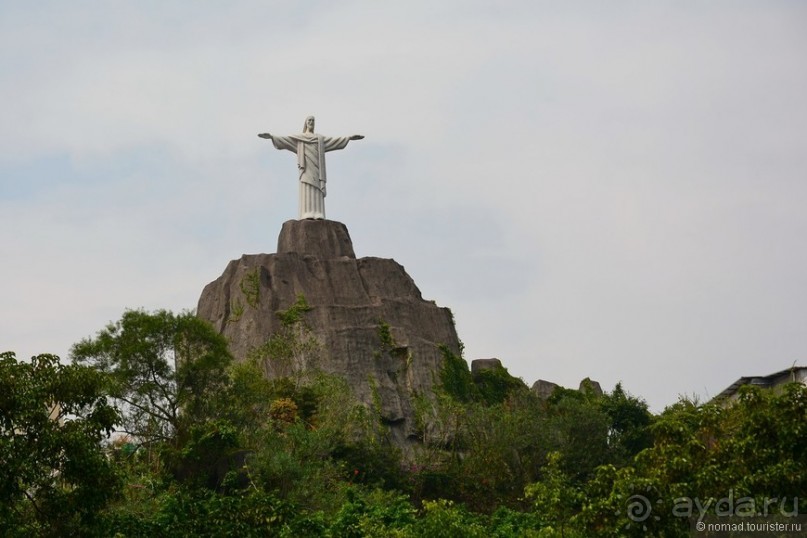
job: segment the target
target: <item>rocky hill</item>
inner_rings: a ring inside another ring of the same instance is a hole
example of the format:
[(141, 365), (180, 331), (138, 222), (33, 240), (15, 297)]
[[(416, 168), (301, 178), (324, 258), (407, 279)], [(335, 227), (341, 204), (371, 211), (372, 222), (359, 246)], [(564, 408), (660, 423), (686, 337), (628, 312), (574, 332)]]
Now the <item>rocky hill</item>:
[(450, 311), (422, 298), (421, 292), (402, 266), (393, 260), (373, 257), (356, 258), (348, 231), (344, 224), (327, 220), (301, 220), (284, 222), (278, 241), (277, 253), (245, 255), (229, 263), (221, 276), (206, 286), (199, 300), (197, 314), (229, 339), (231, 351), (237, 360), (244, 360), (250, 352), (265, 344), (271, 336), (284, 330), (284, 322), (278, 314), (294, 306), (301, 296), (309, 307), (302, 318), (309, 330), (302, 337), (317, 343), (292, 356), (291, 364), (277, 364), (266, 371), (269, 377), (315, 369), (344, 378), (359, 400), (367, 404), (380, 403), (382, 418), (390, 426), (394, 441), (403, 447), (415, 437), (414, 397), (418, 394), (431, 394), (444, 359), (439, 346), (443, 345), (457, 355), (461, 350)]

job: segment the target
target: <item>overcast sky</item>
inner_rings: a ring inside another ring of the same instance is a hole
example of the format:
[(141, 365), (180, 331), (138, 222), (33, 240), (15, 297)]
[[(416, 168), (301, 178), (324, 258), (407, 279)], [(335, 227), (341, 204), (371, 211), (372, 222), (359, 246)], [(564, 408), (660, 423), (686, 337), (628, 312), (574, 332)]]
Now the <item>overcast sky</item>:
[(392, 257), (406, 267), (425, 297), (453, 310), (468, 359), (496, 357), (529, 385), (539, 378), (574, 387), (587, 375), (609, 390), (619, 381), (658, 411), (682, 395), (710, 398), (741, 376), (769, 373), (807, 362), (807, 4), (795, 1), (555, 2), (407, 1), (210, 2), (164, 1), (0, 1), (0, 287), (0, 350), (14, 350), (20, 358), (47, 351), (67, 357), (69, 347), (132, 308), (194, 309), (202, 289), (243, 253), (274, 252), (281, 223), (298, 215), (295, 158), (256, 136), (260, 132), (295, 134), (312, 113), (322, 134), (367, 136), (329, 157), (328, 218), (347, 224), (358, 256)]

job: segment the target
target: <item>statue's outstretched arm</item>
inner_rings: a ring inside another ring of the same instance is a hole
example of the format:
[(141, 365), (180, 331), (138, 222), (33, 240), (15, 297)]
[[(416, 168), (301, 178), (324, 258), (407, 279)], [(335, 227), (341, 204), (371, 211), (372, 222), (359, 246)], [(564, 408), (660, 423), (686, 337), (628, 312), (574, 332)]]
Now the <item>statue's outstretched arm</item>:
[(272, 135), (269, 133), (261, 133), (257, 135), (259, 136), (259, 137), (267, 139), (272, 139)]

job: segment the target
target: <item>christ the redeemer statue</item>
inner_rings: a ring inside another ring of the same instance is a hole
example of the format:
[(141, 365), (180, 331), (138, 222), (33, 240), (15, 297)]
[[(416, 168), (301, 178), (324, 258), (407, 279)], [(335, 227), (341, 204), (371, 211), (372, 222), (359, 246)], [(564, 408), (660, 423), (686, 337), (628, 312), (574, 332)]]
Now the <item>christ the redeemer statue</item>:
[(292, 151), (297, 154), (297, 162), (299, 173), (299, 219), (325, 219), (324, 199), (326, 195), (326, 179), (325, 156), (326, 152), (345, 148), (349, 141), (363, 139), (363, 135), (354, 135), (347, 137), (329, 137), (314, 133), (315, 120), (313, 116), (308, 116), (305, 121), (303, 132), (299, 134), (286, 136), (279, 136), (266, 133), (258, 134), (259, 137), (272, 140), (275, 149)]

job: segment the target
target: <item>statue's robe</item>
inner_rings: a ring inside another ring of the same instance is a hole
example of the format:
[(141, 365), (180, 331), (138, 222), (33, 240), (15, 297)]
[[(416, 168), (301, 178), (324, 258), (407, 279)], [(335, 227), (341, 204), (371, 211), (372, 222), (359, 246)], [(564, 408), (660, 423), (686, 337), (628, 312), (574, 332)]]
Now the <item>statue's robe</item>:
[(344, 149), (349, 141), (350, 137), (331, 137), (310, 133), (303, 133), (289, 136), (272, 136), (272, 141), (276, 149), (293, 151), (297, 155), (299, 174), (299, 219), (325, 219), (324, 199), (326, 195), (326, 182), (325, 153), (329, 151)]

